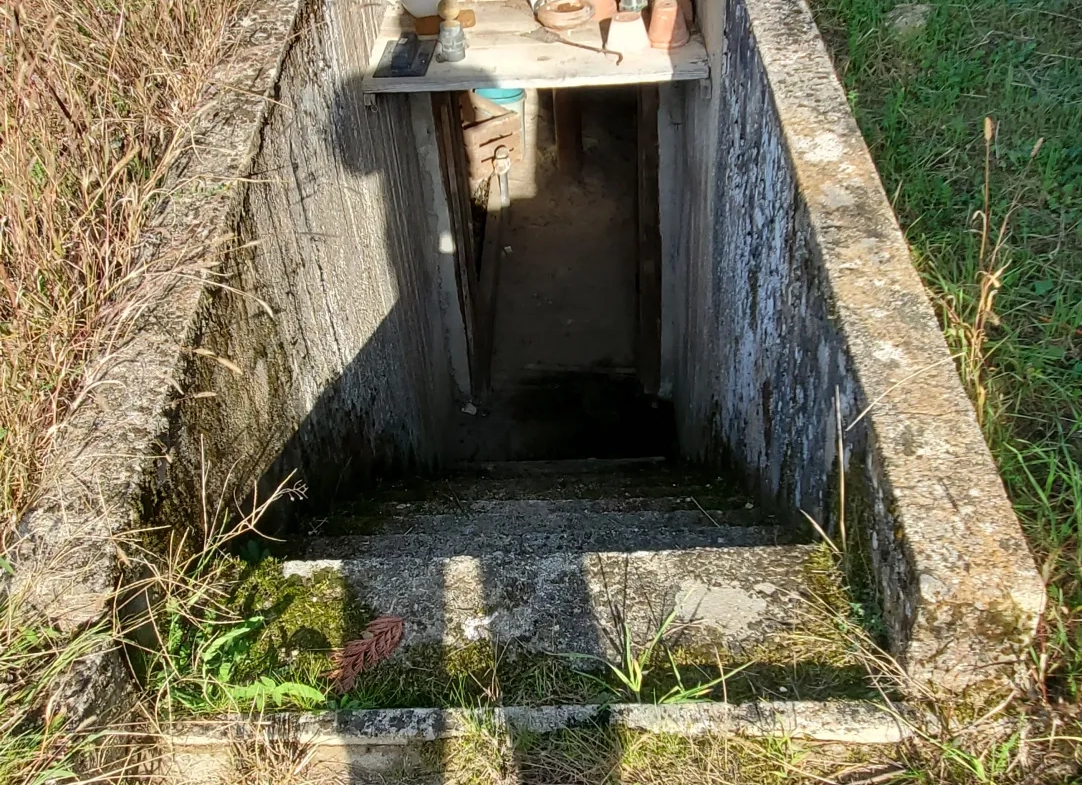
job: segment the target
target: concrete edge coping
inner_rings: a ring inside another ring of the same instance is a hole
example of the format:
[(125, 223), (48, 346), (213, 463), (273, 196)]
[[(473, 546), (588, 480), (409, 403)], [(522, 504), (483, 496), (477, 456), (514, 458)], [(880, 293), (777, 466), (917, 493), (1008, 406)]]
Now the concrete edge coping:
[(605, 725), (656, 734), (671, 734), (692, 737), (739, 734), (750, 737), (794, 737), (816, 741), (867, 744), (896, 744), (917, 734), (906, 716), (913, 712), (905, 706), (888, 707), (868, 701), (760, 701), (742, 704), (727, 703), (571, 705), (528, 707), (379, 709), (320, 713), (278, 713), (257, 718), (234, 714), (213, 719), (176, 722), (165, 730), (170, 744), (175, 748), (216, 747), (253, 738), (255, 730), (262, 730), (270, 740), (292, 740), (325, 747), (378, 746), (401, 746), (464, 737), (483, 721), (495, 727), (538, 733), (549, 733), (589, 726)]
[(984, 437), (871, 156), (806, 0), (742, 0), (777, 110), (796, 179), (821, 253), (828, 287), (836, 302), (836, 317), (863, 393), (870, 403), (864, 421), (884, 477), (873, 489), (877, 513), (899, 542), (872, 542), (873, 550), (890, 554), (889, 567), (879, 569), (880, 588), (908, 629), (902, 659), (911, 676), (959, 691), (1018, 661), (1018, 649), (1033, 639), (1046, 601), (1045, 588)]

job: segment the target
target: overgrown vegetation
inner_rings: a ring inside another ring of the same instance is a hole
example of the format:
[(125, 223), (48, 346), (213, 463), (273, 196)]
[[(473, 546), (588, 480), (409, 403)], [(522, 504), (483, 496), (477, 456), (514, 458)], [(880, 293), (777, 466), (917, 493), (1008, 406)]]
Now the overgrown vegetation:
[[(36, 497), (41, 466), (63, 421), (93, 387), (96, 363), (104, 360), (129, 323), (143, 278), (141, 253), (147, 219), (162, 196), (160, 190), (168, 167), (187, 142), (183, 133), (210, 70), (223, 53), (222, 23), (234, 13), (241, 0), (116, 0), (37, 0), (0, 4), (0, 108), (0, 542), (6, 550), (15, 523)], [(0, 782), (39, 783), (72, 780), (77, 763), (105, 740), (95, 728), (72, 728), (56, 707), (57, 694), (70, 667), (117, 647), (115, 631), (106, 626), (72, 634), (57, 630), (13, 597), (0, 597)], [(124, 770), (123, 755), (100, 768), (103, 776)]]
[(211, 69), (222, 56), (224, 23), (245, 0), (35, 0), (0, 5), (0, 24), (3, 28), (0, 63), (0, 354), (0, 533), (6, 538), (14, 522), (35, 498), (42, 461), (64, 419), (94, 385), (95, 365), (103, 362), (137, 310), (133, 306), (145, 272), (141, 252), (146, 239), (146, 221), (164, 194), (160, 191), (169, 165), (191, 140), (183, 133)]
[(1047, 579), (1050, 595), (1047, 623), (1033, 655), (1033, 670), (1049, 699), (1082, 699), (1082, 565), (1078, 545), (1082, 526), (1082, 148), (1078, 131), (1082, 126), (1082, 5), (1077, 0), (933, 2), (925, 27), (907, 34), (895, 34), (887, 18), (894, 0), (816, 0), (812, 3), (854, 110), (953, 349), (962, 356), (959, 367), (973, 397), (984, 432)]

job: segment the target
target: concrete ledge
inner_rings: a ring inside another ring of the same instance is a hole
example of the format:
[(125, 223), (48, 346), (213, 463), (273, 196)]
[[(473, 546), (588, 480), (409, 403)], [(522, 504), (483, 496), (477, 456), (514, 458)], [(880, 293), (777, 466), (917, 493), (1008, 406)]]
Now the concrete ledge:
[(1044, 587), (960, 380), (871, 158), (804, 0), (745, 0), (751, 31), (770, 89), (814, 246), (812, 255), (822, 266), (824, 295), (835, 308), (834, 320), (844, 338), (851, 372), (859, 388), (843, 401), (843, 417), (849, 424), (870, 406), (860, 424), (846, 435), (849, 480), (867, 508), (861, 523), (866, 525), (889, 626), (910, 674), (956, 690), (1012, 669), (1035, 631), (1045, 600)]
[(867, 702), (849, 701), (827, 702), (794, 701), (739, 704), (709, 703), (674, 705), (629, 704), (566, 706), (514, 707), (483, 709), (388, 709), (316, 714), (290, 713), (271, 715), (258, 719), (232, 715), (213, 720), (176, 723), (165, 731), (173, 748), (210, 747), (255, 738), (257, 733), (270, 740), (290, 740), (317, 746), (400, 746), (460, 737), (475, 731), (479, 721), (516, 731), (549, 733), (589, 726), (621, 727), (648, 733), (688, 736), (740, 734), (752, 737), (796, 737), (820, 741), (868, 744), (893, 744), (911, 737), (911, 729), (882, 706)]
[[(1044, 588), (885, 193), (808, 8), (803, 0), (727, 0), (702, 6), (701, 23), (713, 57), (711, 97), (687, 90), (666, 100), (668, 113), (681, 119), (677, 149), (684, 205), (667, 228), (675, 319), (665, 345), (679, 348), (670, 359), (682, 449), (706, 459), (735, 464), (766, 502), (799, 523), (803, 510), (836, 534), (840, 475), (845, 475), (848, 541), (859, 541), (870, 554), (893, 653), (916, 680), (951, 690), (1003, 685), (1019, 676), (1045, 601)], [(844, 459), (838, 462), (838, 408), (843, 425)]]

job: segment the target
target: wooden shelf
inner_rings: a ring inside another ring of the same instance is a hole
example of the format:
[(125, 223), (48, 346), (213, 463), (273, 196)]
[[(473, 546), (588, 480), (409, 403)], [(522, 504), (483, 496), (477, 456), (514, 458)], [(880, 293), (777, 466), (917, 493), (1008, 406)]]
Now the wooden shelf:
[(601, 52), (602, 42), (600, 24), (592, 23), (559, 35), (578, 46), (554, 40), (554, 35), (538, 24), (526, 0), (475, 0), (460, 7), (476, 11), (476, 26), (466, 30), (468, 47), (465, 59), (455, 63), (431, 62), (425, 76), (376, 78), (373, 74), (389, 42), (395, 41), (403, 31), (413, 31), (413, 19), (395, 2), (386, 11), (380, 34), (373, 45), (371, 59), (363, 80), (363, 91), (371, 93), (431, 92), (493, 87), (569, 87), (645, 83), (703, 79), (709, 76), (708, 57), (701, 35), (694, 33), (686, 46), (670, 51), (652, 49), (623, 55)]

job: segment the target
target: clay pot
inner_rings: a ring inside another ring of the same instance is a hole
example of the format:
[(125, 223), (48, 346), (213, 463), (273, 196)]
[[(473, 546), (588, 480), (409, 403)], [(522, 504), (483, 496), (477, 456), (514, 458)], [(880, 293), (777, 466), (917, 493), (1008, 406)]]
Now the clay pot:
[(586, 23), (594, 17), (595, 9), (587, 0), (549, 0), (537, 6), (536, 15), (539, 22), (545, 27), (552, 30), (565, 30), (572, 29)]
[(635, 11), (631, 12), (619, 11), (611, 18), (606, 45), (606, 49), (623, 54), (649, 49), (651, 44), (641, 12)]
[(651, 11), (649, 34), (650, 46), (659, 49), (674, 49), (684, 45), (690, 40), (685, 18), (679, 4), (678, 0), (654, 0)]
[(599, 22), (611, 19), (617, 12), (617, 4), (616, 0), (589, 0), (594, 9), (593, 21)]

